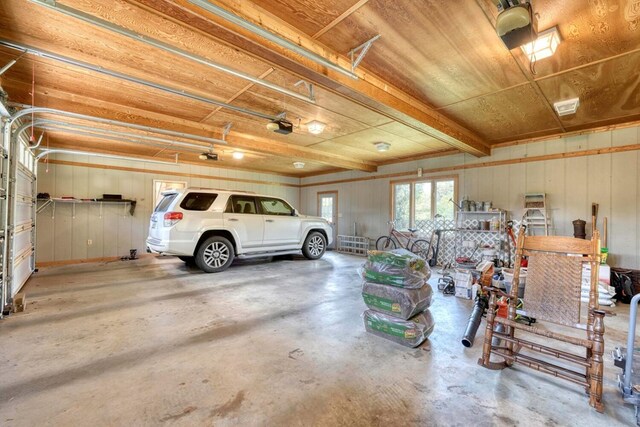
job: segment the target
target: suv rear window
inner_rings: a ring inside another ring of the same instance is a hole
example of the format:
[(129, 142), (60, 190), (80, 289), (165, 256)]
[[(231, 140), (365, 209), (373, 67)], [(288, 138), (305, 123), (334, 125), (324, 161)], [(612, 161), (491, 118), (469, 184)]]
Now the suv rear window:
[(181, 209), (196, 211), (204, 211), (208, 210), (217, 197), (217, 194), (211, 193), (207, 193), (191, 192), (185, 196), (180, 205)]
[(154, 211), (155, 212), (163, 212), (167, 211), (169, 207), (174, 200), (177, 196), (179, 194), (175, 193), (171, 193), (163, 196), (163, 197), (157, 205)]

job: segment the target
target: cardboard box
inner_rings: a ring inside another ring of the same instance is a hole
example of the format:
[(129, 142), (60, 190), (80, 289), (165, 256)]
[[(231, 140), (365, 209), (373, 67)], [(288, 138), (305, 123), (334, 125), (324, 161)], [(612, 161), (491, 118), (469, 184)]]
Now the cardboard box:
[(470, 270), (463, 270), (457, 269), (453, 275), (455, 286), (455, 296), (460, 298), (467, 299), (471, 299), (471, 288), (473, 284), (473, 277)]

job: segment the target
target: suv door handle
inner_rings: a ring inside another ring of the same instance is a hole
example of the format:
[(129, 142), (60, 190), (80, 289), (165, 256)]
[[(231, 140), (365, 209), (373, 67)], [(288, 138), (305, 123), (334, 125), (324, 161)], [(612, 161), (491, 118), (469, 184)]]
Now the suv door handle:
[(239, 220), (236, 218), (229, 218), (228, 221), (234, 221), (235, 222)]
[(267, 219), (264, 221), (269, 222), (274, 222), (274, 220), (272, 219)]

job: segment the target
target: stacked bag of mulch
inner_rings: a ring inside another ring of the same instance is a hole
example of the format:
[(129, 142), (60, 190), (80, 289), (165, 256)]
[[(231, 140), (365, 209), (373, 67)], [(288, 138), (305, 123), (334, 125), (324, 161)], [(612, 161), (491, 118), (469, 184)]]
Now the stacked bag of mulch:
[[(610, 285), (600, 278), (598, 286), (598, 305), (604, 306), (615, 307), (615, 299), (616, 292), (615, 288)], [(589, 302), (590, 294), (591, 270), (588, 264), (583, 267), (582, 273), (581, 296), (581, 301), (585, 303)]]
[(368, 332), (385, 338), (409, 347), (415, 347), (421, 344), (431, 333), (435, 324), (432, 315), (428, 309), (431, 304), (433, 293), (431, 286), (427, 282), (430, 276), (430, 272), (427, 262), (418, 256), (404, 249), (397, 249), (388, 252), (378, 251), (368, 251), (368, 259), (361, 271), (364, 282), (362, 292), (364, 301), (368, 308), (363, 314), (365, 327)]

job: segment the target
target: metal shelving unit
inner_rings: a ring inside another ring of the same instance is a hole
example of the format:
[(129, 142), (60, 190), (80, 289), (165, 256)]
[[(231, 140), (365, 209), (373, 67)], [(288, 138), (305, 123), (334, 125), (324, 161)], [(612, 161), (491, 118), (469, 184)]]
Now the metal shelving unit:
[[(457, 213), (455, 233), (456, 245), (454, 258), (460, 256), (465, 256), (470, 257), (476, 248), (483, 245), (488, 245), (493, 247), (497, 252), (497, 258), (501, 260), (504, 264), (508, 265), (510, 261), (510, 255), (507, 245), (507, 238), (506, 227), (508, 212), (502, 209), (496, 209), (489, 211), (465, 211), (459, 210)], [(498, 216), (499, 224), (498, 230), (483, 230), (479, 229), (479, 224), (481, 220), (491, 219)], [(471, 241), (475, 242), (475, 247), (464, 247), (463, 241)]]
[(50, 198), (48, 199), (38, 199), (39, 205), (37, 208), (36, 212), (40, 213), (45, 210), (48, 206), (52, 206), (52, 218), (55, 218), (55, 208), (56, 204), (72, 204), (72, 217), (75, 217), (75, 211), (76, 205), (100, 205), (100, 217), (102, 217), (102, 210), (104, 205), (121, 204), (125, 206), (125, 216), (128, 210), (129, 215), (133, 216), (137, 202), (135, 200), (127, 199), (101, 200), (64, 199), (60, 198)]

